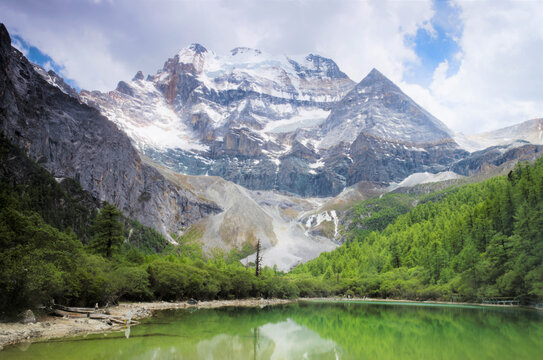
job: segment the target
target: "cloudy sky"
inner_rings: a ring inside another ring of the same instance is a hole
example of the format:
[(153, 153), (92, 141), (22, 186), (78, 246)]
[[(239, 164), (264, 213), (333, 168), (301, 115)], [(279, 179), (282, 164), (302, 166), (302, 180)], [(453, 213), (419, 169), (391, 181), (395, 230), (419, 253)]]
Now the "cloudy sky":
[(105, 90), (113, 89), (119, 80), (131, 79), (138, 69), (148, 74), (162, 67), (165, 60), (190, 43), (198, 42), (219, 54), (225, 54), (236, 46), (254, 47), (272, 54), (302, 54), (315, 53), (332, 58), (357, 83), (374, 67), (398, 84), (406, 93), (453, 129), (467, 134), (506, 126), (543, 115), (543, 0), (513, 1), (452, 1), (420, 0), (406, 1), (306, 0), (148, 0), (1, 0), (0, 5), (0, 18), (12, 35), (14, 45), (24, 52), (30, 60), (57, 71), (78, 88)]

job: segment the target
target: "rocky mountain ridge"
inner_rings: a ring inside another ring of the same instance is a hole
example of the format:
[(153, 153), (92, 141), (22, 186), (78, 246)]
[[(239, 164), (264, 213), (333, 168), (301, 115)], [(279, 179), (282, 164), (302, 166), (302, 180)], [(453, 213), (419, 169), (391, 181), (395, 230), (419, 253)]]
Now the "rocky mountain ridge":
[(514, 141), (526, 141), (536, 145), (543, 145), (543, 117), (529, 120), (510, 126), (491, 131), (467, 136), (463, 135), (459, 135), (455, 136), (455, 140), (464, 148), (471, 152), (480, 151), (495, 146), (505, 146), (516, 143)]

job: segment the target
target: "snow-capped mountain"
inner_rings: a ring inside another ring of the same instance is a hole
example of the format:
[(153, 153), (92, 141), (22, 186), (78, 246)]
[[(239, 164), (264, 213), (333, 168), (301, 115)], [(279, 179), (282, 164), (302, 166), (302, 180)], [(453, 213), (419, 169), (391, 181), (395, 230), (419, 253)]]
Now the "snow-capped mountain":
[(543, 145), (543, 118), (539, 118), (530, 120), (511, 126), (487, 132), (468, 136), (462, 135), (456, 136), (455, 139), (461, 146), (470, 151), (479, 151), (489, 147), (509, 145), (514, 143), (521, 144), (518, 140), (521, 140), (529, 142), (535, 145)]
[(326, 147), (335, 145), (339, 138), (343, 141), (353, 142), (361, 132), (389, 141), (401, 142), (415, 144), (427, 144), (449, 139), (453, 136), (451, 131), (442, 123), (417, 104), (405, 94), (393, 83), (377, 70), (374, 69), (334, 107), (325, 123), (321, 125), (324, 135), (321, 146)]
[[(129, 83), (121, 81), (116, 90), (106, 93), (82, 91), (79, 97), (85, 102), (96, 107), (129, 134), (139, 149), (153, 159), (181, 173), (199, 175), (203, 174), (216, 175), (253, 189), (277, 189), (305, 195), (326, 194), (340, 191), (343, 185), (333, 174), (325, 174), (313, 149), (298, 142), (294, 132), (304, 129), (314, 129), (326, 119), (333, 106), (355, 85), (332, 60), (313, 54), (304, 57), (267, 55), (256, 49), (242, 48), (233, 49), (228, 56), (219, 56), (197, 44), (193, 44), (166, 61), (163, 68), (154, 75), (145, 78), (140, 71)], [(286, 158), (298, 157), (299, 152), (307, 158), (301, 163)], [(295, 174), (306, 175), (302, 181), (292, 180)]]
[[(275, 57), (266, 55), (257, 49), (241, 48), (233, 49), (229, 56), (220, 57), (198, 44), (193, 44), (166, 61), (163, 68), (154, 75), (145, 78), (140, 71), (130, 82), (120, 82), (116, 90), (107, 94), (82, 92), (82, 98), (91, 103), (95, 103), (106, 113), (112, 115), (114, 121), (134, 135), (135, 142), (142, 148), (149, 146), (165, 149), (197, 150), (208, 149), (214, 140), (223, 141), (225, 135), (233, 128), (247, 127), (253, 130), (276, 133), (283, 132), (281, 128), (309, 120), (316, 121), (325, 119), (332, 105), (354, 86), (353, 82), (342, 72), (332, 60), (311, 54), (297, 61), (292, 57)], [(161, 130), (170, 133), (164, 141), (152, 141), (162, 137)], [(144, 114), (136, 116), (142, 109)]]
[(119, 83), (117, 89), (108, 93), (81, 91), (80, 99), (96, 108), (126, 131), (140, 150), (152, 159), (180, 173), (196, 175), (217, 175), (251, 189), (284, 191), (304, 196), (328, 196), (338, 194), (347, 186), (362, 180), (379, 183), (399, 181), (416, 171), (441, 171), (453, 161), (465, 155), (452, 139), (450, 130), (409, 98), (396, 86), (375, 69), (357, 85), (344, 74), (332, 60), (313, 54), (305, 56), (272, 56), (255, 49), (235, 48), (226, 56), (220, 56), (194, 43), (169, 59), (157, 73), (146, 77), (139, 71), (131, 81)]

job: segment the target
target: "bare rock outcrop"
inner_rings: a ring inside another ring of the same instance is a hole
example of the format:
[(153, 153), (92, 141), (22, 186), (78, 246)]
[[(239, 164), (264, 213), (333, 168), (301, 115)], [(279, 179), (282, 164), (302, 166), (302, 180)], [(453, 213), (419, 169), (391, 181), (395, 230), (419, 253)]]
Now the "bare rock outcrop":
[(77, 97), (71, 96), (58, 86), (54, 86), (35, 70), (34, 66), (19, 51), (12, 47), (10, 37), (4, 25), (0, 24), (0, 131), (29, 156), (58, 178), (74, 178), (96, 198), (113, 203), (127, 215), (166, 234), (178, 231), (206, 216), (221, 210), (216, 204), (196, 196), (187, 189), (171, 184), (153, 168), (143, 163), (139, 155), (124, 132), (95, 109), (80, 102)]

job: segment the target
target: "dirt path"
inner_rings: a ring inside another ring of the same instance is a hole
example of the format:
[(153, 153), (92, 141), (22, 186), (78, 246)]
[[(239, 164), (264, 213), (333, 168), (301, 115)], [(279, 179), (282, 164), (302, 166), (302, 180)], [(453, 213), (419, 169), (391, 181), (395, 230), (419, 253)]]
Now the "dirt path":
[[(9, 345), (28, 342), (44, 341), (49, 339), (96, 333), (101, 333), (123, 329), (125, 326), (116, 324), (109, 325), (102, 321), (87, 318), (77, 319), (65, 318), (50, 316), (39, 318), (37, 323), (32, 324), (10, 323), (0, 323), (0, 350)], [(261, 307), (295, 302), (297, 300), (267, 299), (245, 299), (243, 300), (220, 300), (199, 302), (194, 305), (190, 305), (186, 302), (159, 302), (137, 303), (122, 303), (109, 309), (111, 315), (115, 315), (126, 317), (130, 310), (133, 320), (142, 319), (152, 316), (152, 312), (156, 310), (161, 310), (183, 308), (216, 308), (232, 306), (239, 307)]]

